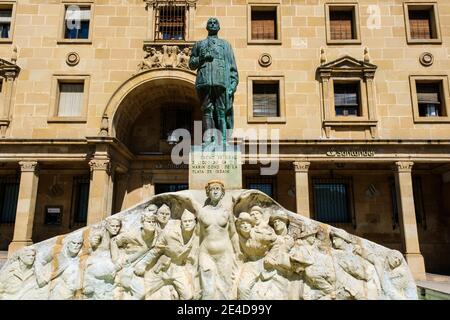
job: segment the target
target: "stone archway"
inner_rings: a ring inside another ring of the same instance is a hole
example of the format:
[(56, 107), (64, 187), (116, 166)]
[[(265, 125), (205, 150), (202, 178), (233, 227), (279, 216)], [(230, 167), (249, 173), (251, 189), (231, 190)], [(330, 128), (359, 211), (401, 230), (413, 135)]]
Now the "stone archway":
[[(103, 118), (108, 120), (108, 127), (109, 135), (116, 138), (129, 147), (132, 152), (142, 147), (136, 147), (136, 130), (145, 130), (146, 132), (141, 133), (141, 137), (146, 134), (150, 137), (160, 136), (162, 116), (167, 116), (167, 112), (172, 112), (170, 108), (184, 108), (193, 112), (192, 121), (199, 116), (199, 102), (195, 90), (195, 73), (187, 70), (152, 70), (141, 73), (133, 77), (123, 84), (113, 95), (104, 111)], [(151, 143), (157, 143), (157, 140)], [(149, 143), (146, 147), (150, 147)]]

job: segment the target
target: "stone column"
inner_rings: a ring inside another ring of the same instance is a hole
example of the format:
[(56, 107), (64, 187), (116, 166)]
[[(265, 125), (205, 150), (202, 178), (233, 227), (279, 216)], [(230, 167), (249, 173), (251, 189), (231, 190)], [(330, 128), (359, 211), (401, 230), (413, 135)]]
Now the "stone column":
[(112, 213), (108, 210), (112, 207), (108, 202), (113, 200), (110, 196), (110, 171), (111, 163), (109, 159), (94, 159), (89, 162), (91, 173), (91, 179), (89, 193), (89, 201), (88, 208), (87, 225), (91, 225), (99, 222), (107, 217)]
[(155, 187), (153, 181), (153, 174), (148, 172), (143, 172), (142, 175), (142, 187), (142, 201), (147, 200), (152, 196), (155, 195)]
[(400, 228), (405, 252), (405, 257), (416, 280), (425, 279), (425, 268), (423, 256), (421, 255), (420, 250), (417, 227), (413, 193), (412, 169), (414, 162), (396, 162), (395, 176)]
[(8, 256), (19, 249), (28, 245), (32, 244), (32, 235), (35, 210), (37, 195), (39, 177), (38, 168), (38, 162), (34, 161), (21, 161), (19, 163), (21, 170), (20, 184), (15, 222), (13, 239), (8, 248)]
[(306, 217), (310, 218), (309, 190), (309, 184), (308, 171), (310, 166), (310, 162), (302, 161), (297, 161), (293, 163), (295, 171), (295, 178), (296, 200), (296, 212)]

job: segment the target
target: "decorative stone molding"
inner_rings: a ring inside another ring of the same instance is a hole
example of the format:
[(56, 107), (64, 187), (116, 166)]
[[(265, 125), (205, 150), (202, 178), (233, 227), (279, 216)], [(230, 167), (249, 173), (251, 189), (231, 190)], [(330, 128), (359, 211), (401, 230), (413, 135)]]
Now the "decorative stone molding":
[(109, 120), (107, 116), (105, 114), (102, 118), (100, 130), (99, 135), (104, 137), (109, 136)]
[(109, 174), (111, 170), (111, 161), (108, 159), (94, 159), (90, 161), (89, 160), (90, 171), (92, 172), (98, 170), (107, 171), (108, 173)]
[(309, 169), (311, 163), (310, 162), (302, 161), (297, 161), (293, 162), (295, 172), (307, 172)]
[(261, 67), (267, 67), (271, 65), (272, 63), (272, 56), (268, 53), (262, 53), (258, 61)]
[[(364, 60), (361, 61), (347, 55), (330, 62), (320, 65), (317, 70), (318, 77), (320, 82), (322, 95), (321, 99), (323, 112), (322, 113), (322, 120), (325, 133), (328, 139), (331, 135), (331, 129), (337, 127), (360, 127), (370, 129), (370, 136), (374, 139), (377, 135), (376, 102), (374, 94), (374, 78), (377, 66), (368, 62), (370, 60), (367, 47), (364, 52)], [(334, 81), (345, 82), (359, 82), (360, 88), (360, 115), (355, 117), (336, 116), (334, 98)], [(321, 63), (327, 59), (324, 56), (324, 51), (321, 51)]]
[(146, 4), (146, 10), (147, 10), (151, 7), (155, 7), (158, 5), (163, 5), (166, 3), (170, 2), (174, 2), (185, 3), (191, 7), (195, 7), (197, 2), (197, 0), (155, 0), (144, 0), (144, 1)]
[(34, 172), (38, 171), (38, 162), (36, 161), (20, 161), (19, 164), (22, 173), (23, 172)]
[(427, 52), (425, 52), (420, 55), (419, 60), (422, 65), (426, 67), (433, 65), (434, 61), (434, 57), (431, 53)]
[(165, 44), (144, 44), (144, 50), (146, 53), (144, 59), (139, 63), (138, 68), (138, 73), (148, 70), (155, 69), (163, 69), (174, 68), (179, 69), (190, 70), (189, 65), (190, 55), (191, 57), (192, 44), (169, 45)]
[(69, 52), (66, 58), (66, 61), (67, 65), (72, 66), (76, 66), (80, 61), (80, 57), (78, 53), (74, 52)]
[(395, 162), (396, 168), (398, 172), (411, 172), (414, 164), (414, 162), (402, 161), (397, 161), (399, 162)]

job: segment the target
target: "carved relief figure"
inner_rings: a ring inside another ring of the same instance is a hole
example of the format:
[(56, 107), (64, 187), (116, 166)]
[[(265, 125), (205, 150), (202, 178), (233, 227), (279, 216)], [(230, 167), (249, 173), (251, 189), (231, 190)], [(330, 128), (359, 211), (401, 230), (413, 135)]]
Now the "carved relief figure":
[(146, 53), (146, 54), (143, 61), (138, 66), (139, 70), (147, 70), (149, 69), (162, 67), (162, 56), (161, 52), (157, 51), (156, 48), (150, 48), (148, 53)]
[(36, 273), (34, 266), (36, 255), (36, 250), (32, 247), (26, 247), (20, 252), (12, 263), (2, 273), (0, 277), (0, 299), (10, 300), (27, 299), (34, 299), (34, 291), (39, 288), (38, 280), (39, 276)]
[(198, 217), (200, 228), (199, 262), (200, 282), (202, 290), (202, 299), (234, 299), (234, 293), (232, 289), (237, 265), (236, 262), (235, 254), (239, 252), (237, 236), (234, 223), (234, 217), (229, 209), (223, 206), (222, 202), (225, 192), (223, 183), (219, 181), (210, 181), (206, 187), (207, 200), (204, 207), (201, 208)]
[(157, 210), (156, 215), (157, 221), (159, 228), (161, 231), (165, 229), (165, 228), (168, 224), (171, 217), (171, 211), (169, 206), (165, 204), (164, 204)]
[(239, 238), (240, 247), (244, 257), (244, 262), (239, 275), (238, 294), (238, 298), (242, 300), (254, 299), (258, 298), (252, 292), (253, 287), (260, 277), (264, 277), (264, 257), (273, 246), (277, 238), (273, 230), (264, 229), (255, 227), (255, 220), (246, 212), (241, 212), (236, 222)]
[(192, 300), (194, 296), (194, 280), (193, 267), (196, 263), (196, 259), (195, 255), (198, 247), (198, 238), (195, 234), (196, 220), (195, 215), (186, 209), (181, 216), (181, 223), (177, 226), (173, 225), (163, 231), (154, 248), (148, 252), (140, 262), (135, 267), (135, 273), (140, 276), (144, 275), (145, 271), (148, 266), (156, 263), (155, 267), (149, 271), (145, 277), (146, 299), (151, 299), (153, 294), (168, 284), (171, 288), (170, 296), (159, 296), (158, 298)]
[(177, 59), (177, 67), (185, 69), (189, 69), (189, 62), (191, 53), (191, 49), (187, 47), (186, 47), (178, 54)]
[(159, 233), (158, 230), (159, 228), (157, 218), (150, 210), (141, 214), (141, 224), (140, 228), (121, 233), (116, 238), (116, 243), (120, 251), (119, 264), (124, 268), (117, 274), (116, 281), (117, 286), (115, 292), (116, 297), (122, 299), (142, 299), (145, 293), (144, 284), (141, 278), (134, 275), (134, 267), (149, 250), (154, 247)]

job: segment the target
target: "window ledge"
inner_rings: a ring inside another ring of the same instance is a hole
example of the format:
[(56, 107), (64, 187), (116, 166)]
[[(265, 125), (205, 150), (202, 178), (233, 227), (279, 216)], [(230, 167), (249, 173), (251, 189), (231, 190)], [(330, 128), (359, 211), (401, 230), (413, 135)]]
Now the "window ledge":
[(92, 44), (92, 40), (88, 39), (59, 39), (58, 41), (57, 39), (57, 44), (82, 44), (87, 45)]
[(265, 40), (248, 40), (247, 43), (249, 45), (281, 45), (282, 43), (282, 41), (280, 40), (269, 39)]
[(414, 119), (414, 123), (422, 123), (424, 124), (429, 123), (433, 124), (434, 123), (450, 123), (450, 117), (420, 117)]
[(408, 39), (407, 42), (409, 44), (442, 44), (442, 40), (440, 39)]
[(250, 124), (253, 123), (286, 123), (286, 118), (284, 117), (250, 117), (247, 122)]
[(331, 120), (327, 120), (323, 122), (324, 126), (365, 126), (367, 127), (376, 126), (378, 122), (377, 120), (367, 120), (355, 118), (356, 119), (341, 119), (343, 120), (337, 119)]
[(10, 38), (0, 38), (0, 44), (12, 44), (13, 42), (14, 41)]
[(85, 117), (61, 117), (55, 116), (53, 117), (49, 117), (47, 121), (49, 123), (85, 123), (87, 122), (87, 118)]
[(347, 40), (327, 40), (327, 44), (330, 45), (359, 45), (361, 44), (361, 40), (359, 39), (351, 39)]

